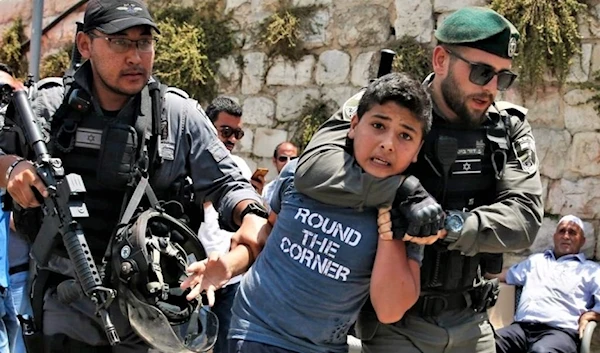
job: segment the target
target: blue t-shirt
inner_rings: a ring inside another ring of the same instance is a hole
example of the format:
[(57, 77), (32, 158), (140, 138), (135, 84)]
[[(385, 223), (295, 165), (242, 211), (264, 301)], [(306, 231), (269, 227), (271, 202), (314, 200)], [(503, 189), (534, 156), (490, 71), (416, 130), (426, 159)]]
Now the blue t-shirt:
[(355, 321), (359, 311), (369, 295), (370, 281), (378, 242), (377, 221), (377, 210), (373, 208), (359, 212), (351, 208), (342, 208), (323, 204), (300, 193), (294, 188), (293, 177), (282, 175), (278, 181), (271, 204), (272, 209), (278, 214), (278, 219), (261, 254), (243, 279), (232, 308), (233, 315), (228, 338), (259, 342), (298, 352), (347, 352), (347, 330)]

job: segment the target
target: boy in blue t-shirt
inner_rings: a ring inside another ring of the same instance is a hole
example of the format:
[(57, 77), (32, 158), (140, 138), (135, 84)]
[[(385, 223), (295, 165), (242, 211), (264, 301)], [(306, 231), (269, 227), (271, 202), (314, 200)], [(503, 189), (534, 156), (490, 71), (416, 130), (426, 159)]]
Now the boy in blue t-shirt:
[[(414, 303), (419, 295), (421, 248), (408, 246), (402, 241), (379, 236), (378, 227), (378, 210), (371, 207), (360, 209), (328, 205), (301, 194), (294, 187), (295, 160), (284, 168), (271, 200), (273, 228), (262, 252), (245, 276), (236, 296), (232, 311), (233, 316), (229, 335), (231, 352), (347, 352), (346, 340), (349, 328), (355, 322), (360, 309), (369, 296), (381, 322), (397, 322)], [(348, 151), (367, 176), (378, 178), (387, 178), (401, 173), (416, 159), (425, 135), (431, 126), (431, 105), (428, 94), (419, 83), (401, 74), (388, 74), (371, 83), (360, 100), (347, 137)], [(188, 279), (185, 286), (206, 286), (202, 281), (223, 282), (215, 274), (209, 274), (209, 262), (220, 260), (213, 258), (189, 267), (195, 274)]]

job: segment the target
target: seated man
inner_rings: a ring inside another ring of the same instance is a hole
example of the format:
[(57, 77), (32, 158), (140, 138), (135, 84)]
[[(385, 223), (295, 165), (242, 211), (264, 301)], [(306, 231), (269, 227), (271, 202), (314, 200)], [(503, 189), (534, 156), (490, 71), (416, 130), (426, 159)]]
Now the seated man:
[(578, 217), (567, 215), (560, 220), (553, 238), (554, 242), (554, 249), (533, 255), (500, 274), (500, 280), (512, 285), (524, 286), (515, 315), (514, 323), (497, 331), (496, 347), (497, 353), (521, 352), (560, 353), (575, 353), (585, 326), (591, 320), (597, 321), (600, 317), (600, 266), (594, 262), (588, 261), (580, 250), (585, 241), (583, 223)]

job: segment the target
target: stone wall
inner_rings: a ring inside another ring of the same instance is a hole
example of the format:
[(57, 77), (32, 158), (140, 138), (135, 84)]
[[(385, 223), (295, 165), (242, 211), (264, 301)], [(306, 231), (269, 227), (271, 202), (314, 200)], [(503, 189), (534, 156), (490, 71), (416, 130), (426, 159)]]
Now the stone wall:
[[(488, 0), (335, 0), (292, 0), (292, 6), (322, 5), (311, 20), (314, 32), (304, 34), (305, 46), (310, 49), (308, 54), (295, 62), (279, 57), (270, 57), (257, 40), (258, 25), (276, 10), (279, 0), (221, 0), (226, 11), (232, 14), (239, 28), (235, 38), (241, 49), (236, 55), (221, 60), (219, 74), (220, 92), (235, 98), (243, 107), (247, 134), (239, 144), (236, 151), (248, 161), (251, 168), (258, 166), (271, 168), (268, 179), (275, 177), (271, 159), (274, 146), (290, 137), (290, 133), (285, 129), (286, 123), (297, 118), (304, 104), (311, 98), (331, 100), (339, 104), (367, 83), (376, 70), (378, 50), (384, 47), (389, 40), (407, 35), (434, 46), (433, 31), (439, 21), (452, 11), (467, 5), (488, 5)], [(600, 116), (587, 101), (591, 95), (590, 91), (579, 89), (577, 84), (588, 80), (591, 74), (600, 68), (600, 0), (590, 0), (591, 17), (581, 16), (582, 55), (573, 62), (567, 85), (561, 93), (551, 86), (522, 101), (517, 90), (507, 91), (504, 98), (531, 108), (528, 117), (534, 129), (543, 179), (546, 216), (541, 231), (530, 251), (541, 251), (552, 243), (551, 237), (559, 215), (573, 213), (586, 220), (587, 241), (584, 252), (591, 258), (596, 258), (600, 251), (597, 239), (600, 228)], [(77, 11), (43, 36), (43, 53), (47, 54), (72, 40), (75, 20), (82, 20), (82, 11)], [(21, 15), (27, 24), (31, 18), (31, 2), (19, 0), (0, 0), (0, 31), (4, 30), (14, 18)], [(73, 0), (45, 0), (44, 24), (48, 24), (60, 14), (78, 2)], [(507, 258), (509, 264), (527, 255), (527, 251)]]

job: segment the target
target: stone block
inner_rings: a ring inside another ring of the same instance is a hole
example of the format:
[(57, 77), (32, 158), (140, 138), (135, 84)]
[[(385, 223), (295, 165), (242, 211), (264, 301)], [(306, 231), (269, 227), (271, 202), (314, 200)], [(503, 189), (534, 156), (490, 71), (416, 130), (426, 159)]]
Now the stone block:
[(582, 45), (581, 54), (573, 58), (573, 62), (569, 68), (569, 72), (566, 79), (567, 82), (576, 83), (586, 82), (588, 80), (590, 72), (590, 65), (592, 53), (592, 44), (588, 43)]
[(374, 76), (372, 71), (373, 71), (376, 52), (372, 51), (359, 54), (354, 63), (352, 67), (351, 78), (351, 82), (354, 86), (363, 87), (368, 85), (370, 78)]
[(432, 1), (412, 0), (394, 0), (396, 9), (397, 17), (394, 23), (396, 38), (401, 38), (405, 36), (413, 37), (418, 41), (424, 43), (428, 43), (432, 41), (434, 26)]
[(524, 106), (528, 108), (527, 120), (532, 126), (556, 129), (564, 129), (565, 125), (563, 112), (561, 101), (561, 95), (557, 88), (547, 88), (546, 91), (538, 91), (533, 97), (526, 100)]
[(305, 49), (310, 49), (319, 48), (330, 44), (331, 35), (328, 31), (331, 17), (328, 8), (324, 8), (316, 11), (312, 17), (308, 21), (308, 25), (301, 31), (300, 35)]
[(280, 90), (277, 94), (276, 103), (277, 103), (276, 114), (277, 121), (290, 121), (298, 118), (305, 104), (311, 99), (317, 99), (321, 97), (319, 90), (315, 88), (305, 89), (297, 87)]
[(218, 74), (219, 82), (221, 86), (237, 87), (239, 85), (241, 77), (242, 77), (241, 72), (236, 56), (231, 55), (224, 58), (219, 59), (218, 64), (219, 69)]
[(236, 154), (237, 153), (247, 153), (252, 152), (253, 148), (254, 135), (254, 131), (250, 128), (244, 127), (243, 129), (245, 134), (243, 138), (237, 142), (235, 147), (232, 153)]
[(0, 24), (7, 24), (9, 25), (19, 17), (26, 22), (30, 21), (32, 16), (32, 7), (33, 1), (13, 0), (2, 0), (0, 3)]
[(272, 99), (265, 97), (249, 97), (244, 101), (243, 108), (243, 123), (262, 126), (270, 126), (273, 124), (273, 120), (275, 113), (275, 104)]
[(283, 57), (277, 57), (268, 72), (266, 78), (266, 85), (277, 85), (300, 86), (308, 85), (311, 81), (316, 59), (311, 55), (307, 55), (300, 59), (300, 61), (294, 63), (290, 60)]
[(292, 0), (292, 6), (295, 7), (300, 7), (319, 6), (330, 6), (333, 4), (333, 0)]
[(546, 212), (558, 215), (573, 214), (583, 219), (596, 219), (600, 218), (600, 178), (585, 178), (574, 181), (563, 179), (549, 183), (548, 197), (545, 206)]
[(359, 88), (351, 86), (336, 86), (334, 87), (324, 87), (321, 89), (322, 95), (322, 99), (325, 101), (331, 101), (335, 103), (335, 104), (332, 108), (338, 109), (351, 97), (359, 91)]
[(389, 13), (387, 8), (380, 6), (374, 6), (370, 4), (368, 5), (361, 5), (338, 11), (335, 17), (335, 22), (338, 29), (338, 43), (343, 47), (360, 47), (376, 45), (384, 42), (388, 40), (390, 36)]
[(574, 133), (586, 131), (596, 131), (600, 130), (600, 117), (594, 108), (593, 103), (586, 103), (593, 97), (595, 93), (589, 90), (574, 89), (570, 91), (564, 96), (565, 106), (564, 114), (565, 118), (565, 125), (572, 135)]
[(459, 1), (453, 0), (433, 0), (433, 9), (435, 13), (451, 12), (455, 11), (463, 7), (470, 6), (482, 6), (484, 7), (488, 5), (488, 1), (484, 0), (463, 0)]
[(585, 177), (592, 176), (600, 176), (600, 133), (594, 132), (582, 132), (574, 135), (569, 154), (569, 170), (579, 176)]
[(350, 69), (350, 56), (345, 52), (337, 50), (329, 50), (322, 53), (319, 57), (316, 74), (316, 82), (320, 85), (326, 85), (341, 84), (347, 82)]
[(233, 11), (245, 4), (251, 4), (252, 1), (250, 0), (226, 0), (226, 5), (225, 10), (226, 12)]
[(588, 17), (589, 21), (589, 27), (588, 25), (589, 32), (591, 37), (600, 38), (600, 3), (594, 4), (589, 3), (590, 9), (589, 13), (592, 15)]
[(533, 134), (535, 138), (536, 148), (536, 152), (540, 167), (541, 174), (552, 179), (558, 179), (562, 178), (565, 168), (565, 157), (568, 153), (571, 142), (571, 136), (566, 130), (555, 130), (544, 128), (533, 128)]
[(264, 81), (266, 69), (267, 54), (260, 52), (253, 52), (244, 55), (244, 65), (242, 83), (242, 94), (257, 94), (262, 88)]
[(594, 74), (600, 71), (600, 42), (599, 44), (595, 44), (593, 48), (591, 66), (591, 73)]
[[(272, 158), (274, 149), (278, 144), (287, 140), (288, 135), (287, 131), (278, 129), (258, 128), (257, 127), (254, 139), (254, 145), (252, 153), (256, 156), (266, 158)], [(272, 169), (272, 166), (267, 166)]]

